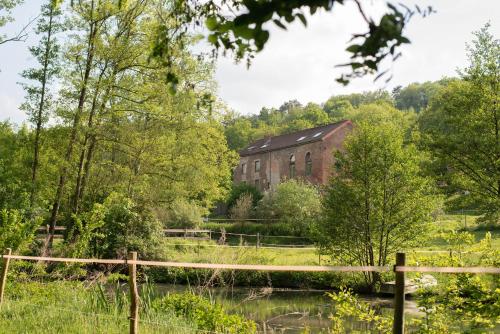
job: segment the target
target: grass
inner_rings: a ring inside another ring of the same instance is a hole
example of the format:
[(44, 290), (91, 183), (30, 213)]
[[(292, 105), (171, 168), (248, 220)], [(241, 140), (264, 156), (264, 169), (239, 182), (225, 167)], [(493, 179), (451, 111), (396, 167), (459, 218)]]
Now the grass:
[[(6, 289), (6, 299), (1, 309), (0, 316), (0, 334), (31, 333), (47, 334), (58, 333), (95, 333), (118, 334), (129, 332), (129, 322), (126, 307), (121, 309), (115, 308), (104, 309), (96, 305), (98, 298), (94, 289), (80, 282), (57, 281), (48, 283), (33, 282), (9, 283)], [(141, 333), (166, 333), (187, 334), (196, 333), (195, 328), (185, 321), (169, 314), (146, 318), (141, 322), (139, 327)]]
[[(196, 242), (191, 239), (169, 238), (165, 240), (165, 246), (168, 250), (168, 257), (170, 261), (185, 262), (235, 263), (249, 264), (292, 265), (319, 265), (319, 254), (315, 249), (305, 248), (256, 248), (252, 246), (248, 247), (222, 247), (217, 245), (215, 241), (202, 240)], [(468, 228), (464, 230), (464, 216), (458, 215), (444, 215), (432, 223), (430, 237), (420, 246), (407, 251), (416, 251), (416, 261), (421, 256), (427, 258), (434, 255), (439, 256), (435, 251), (449, 252), (450, 247), (443, 237), (444, 233), (461, 230), (471, 233), (474, 237), (474, 243), (465, 247), (465, 251), (474, 249), (485, 236), (488, 231), (476, 230), (477, 225), (475, 216), (467, 216)], [(500, 231), (492, 230), (492, 246), (500, 250)], [(305, 243), (299, 239), (290, 239), (288, 243)], [(327, 264), (327, 256), (323, 256), (320, 264)], [(237, 244), (231, 241), (231, 245)]]
[(169, 248), (168, 255), (168, 259), (172, 261), (181, 262), (199, 262), (222, 263), (238, 263), (243, 264), (248, 263), (259, 264), (282, 265), (318, 265), (318, 254), (315, 249), (289, 248), (257, 248), (253, 246), (247, 247), (229, 247), (217, 245), (215, 241), (207, 241), (193, 242), (192, 240), (178, 239), (171, 238), (165, 241), (165, 246)]

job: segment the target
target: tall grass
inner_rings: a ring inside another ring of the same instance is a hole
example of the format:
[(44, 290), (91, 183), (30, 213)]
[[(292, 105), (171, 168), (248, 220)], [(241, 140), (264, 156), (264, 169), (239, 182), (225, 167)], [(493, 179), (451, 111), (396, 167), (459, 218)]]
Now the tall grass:
[[(68, 282), (60, 281), (48, 283), (32, 282), (14, 283), (8, 284), (6, 300), (0, 310), (0, 334), (31, 333), (49, 334), (56, 333), (101, 333), (112, 334), (125, 333), (129, 331), (128, 308), (129, 304), (127, 293), (119, 283), (110, 290), (99, 284), (88, 286), (80, 282)], [(197, 333), (196, 328), (183, 319), (171, 314), (152, 314), (147, 307), (141, 309), (140, 333), (167, 333), (186, 334)], [(147, 296), (150, 290), (142, 289), (142, 300), (146, 307), (153, 296)]]

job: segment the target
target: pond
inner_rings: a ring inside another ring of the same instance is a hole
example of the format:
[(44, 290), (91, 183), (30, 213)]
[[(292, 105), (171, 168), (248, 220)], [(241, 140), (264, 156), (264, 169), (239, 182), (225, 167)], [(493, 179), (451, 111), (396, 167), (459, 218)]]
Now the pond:
[[(329, 317), (332, 311), (332, 300), (325, 295), (325, 291), (312, 290), (297, 290), (262, 288), (212, 288), (202, 290), (206, 296), (223, 305), (228, 312), (241, 314), (257, 322), (261, 328), (265, 322), (267, 333), (300, 334), (305, 328), (309, 328), (309, 333), (326, 333), (331, 325)], [(380, 312), (392, 315), (392, 297), (361, 296), (360, 299), (367, 301), (379, 308)], [(176, 285), (158, 285), (158, 290), (163, 293), (184, 291), (189, 287)], [(417, 315), (419, 312), (415, 302), (411, 300), (406, 300), (406, 316)], [(369, 330), (367, 324), (350, 319), (347, 326), (357, 330)]]

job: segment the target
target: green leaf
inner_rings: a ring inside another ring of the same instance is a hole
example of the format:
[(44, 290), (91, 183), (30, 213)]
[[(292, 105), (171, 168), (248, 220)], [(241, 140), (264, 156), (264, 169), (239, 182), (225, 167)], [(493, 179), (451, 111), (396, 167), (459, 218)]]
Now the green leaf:
[(301, 21), (306, 28), (307, 26), (307, 21), (305, 17), (302, 13), (299, 13), (295, 15), (301, 20)]
[(215, 16), (211, 16), (206, 19), (205, 24), (208, 29), (212, 31), (216, 29), (218, 25), (217, 18)]
[(286, 26), (282, 23), (281, 22), (280, 20), (276, 19), (273, 20), (273, 21), (276, 25), (284, 30), (287, 30)]
[(352, 53), (356, 53), (360, 50), (361, 46), (356, 44), (352, 44), (354, 45), (351, 45), (345, 50)]

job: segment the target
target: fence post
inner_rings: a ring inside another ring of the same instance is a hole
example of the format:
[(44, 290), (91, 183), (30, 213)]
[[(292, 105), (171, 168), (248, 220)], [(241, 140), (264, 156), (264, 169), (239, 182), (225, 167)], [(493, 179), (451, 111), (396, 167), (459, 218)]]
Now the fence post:
[(259, 248), (260, 246), (260, 234), (258, 231), (257, 235), (256, 248)]
[[(129, 275), (130, 300), (130, 334), (138, 334), (139, 308), (139, 299), (136, 278), (136, 269), (137, 265), (134, 263), (128, 265)], [(128, 259), (133, 261), (137, 261), (137, 252), (130, 252)]]
[[(7, 279), (7, 275), (10, 259), (11, 258), (3, 258), (2, 273), (1, 271), (0, 282), (0, 307), (3, 301), (4, 292)], [(7, 248), (5, 254), (6, 255), (11, 255), (11, 251), (12, 252), (11, 248)]]
[[(394, 315), (393, 330), (393, 334), (404, 334), (404, 321), (405, 287), (405, 272), (396, 272), (394, 267), (395, 275), (395, 283), (394, 306)], [(396, 253), (396, 266), (405, 266), (405, 253)]]

